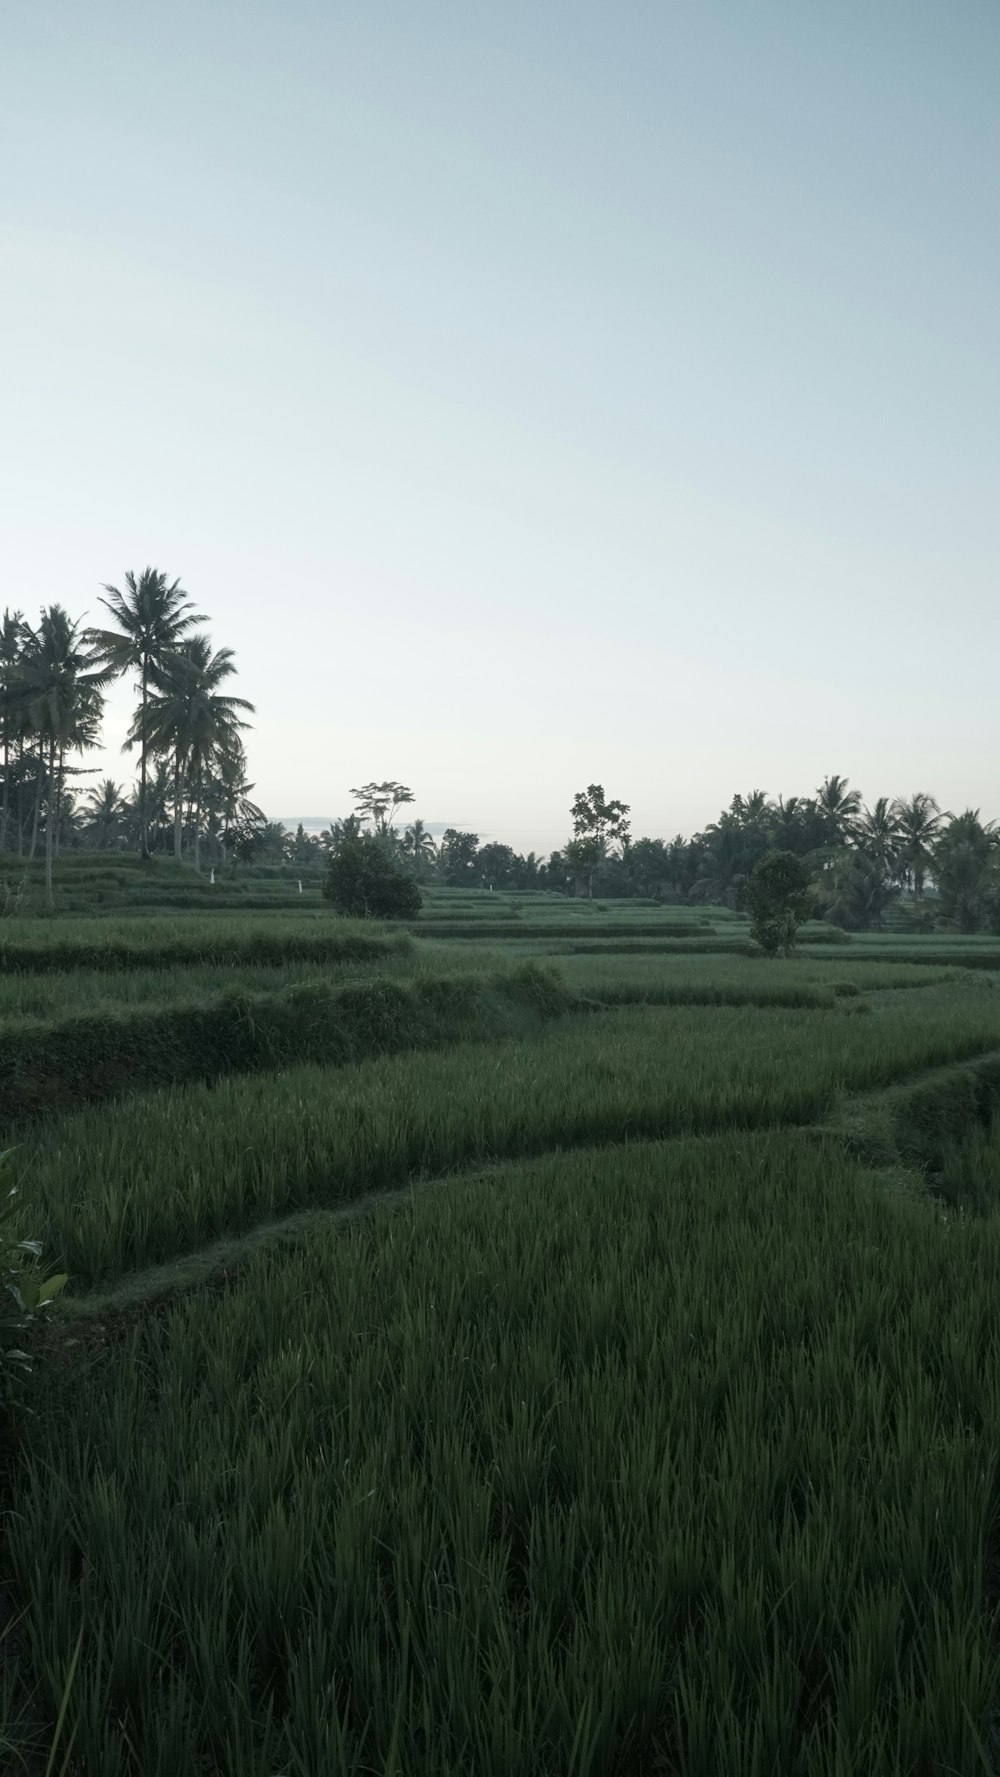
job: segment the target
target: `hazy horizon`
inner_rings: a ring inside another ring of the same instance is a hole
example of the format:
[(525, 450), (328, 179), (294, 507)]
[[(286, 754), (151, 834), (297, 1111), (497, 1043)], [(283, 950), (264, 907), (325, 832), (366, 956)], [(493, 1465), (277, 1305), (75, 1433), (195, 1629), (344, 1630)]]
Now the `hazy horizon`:
[[(451, 3), (362, 9), (207, 0), (158, 9), (117, 0), (11, 0), (1, 33), (5, 165), (0, 313), (7, 350), (2, 457), (7, 549), (1, 608), (60, 603), (97, 621), (102, 585), (151, 564), (179, 577), (241, 669), (235, 689), (258, 705), (248, 762), (259, 805), (349, 811), (351, 784), (394, 776), (415, 788), (414, 815), (464, 809), (453, 823), (544, 854), (567, 838), (573, 794), (593, 780), (631, 805), (633, 834), (701, 830), (739, 790), (806, 795), (835, 771), (873, 800), (928, 789), (944, 807), (1000, 816), (995, 774), (1000, 462), (1000, 9), (984, 0), (945, 9), (917, 0), (815, 9), (711, 3), (470, 8)], [(136, 762), (119, 752), (134, 694), (120, 686), (109, 702), (103, 753), (85, 762), (131, 782)]]

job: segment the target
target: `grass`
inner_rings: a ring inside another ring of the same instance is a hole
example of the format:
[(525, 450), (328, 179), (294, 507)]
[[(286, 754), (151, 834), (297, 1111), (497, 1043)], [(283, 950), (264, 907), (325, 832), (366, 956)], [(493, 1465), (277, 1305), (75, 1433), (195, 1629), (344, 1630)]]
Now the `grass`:
[(106, 1008), (57, 1021), (17, 1020), (0, 1029), (0, 1127), (11, 1127), (54, 1110), (166, 1084), (273, 1070), (308, 1060), (338, 1067), (359, 1058), (501, 1035), (523, 1034), (539, 1022), (579, 1008), (579, 1002), (536, 962), (495, 975), (422, 976), (406, 981), (367, 979), (343, 985), (317, 977), (275, 992), (250, 994), (233, 989), (201, 1002), (148, 1007)]
[(43, 1380), (34, 1448), (26, 1451), (7, 1555), (19, 1591), (33, 1598), (27, 1626), (35, 1671), (53, 1708), (82, 1630), (81, 1657), (68, 1715), (85, 1770), (110, 1777), (167, 1777), (175, 1772), (483, 1774), (781, 1773), (804, 1777), (989, 1770), (982, 1747), (1000, 1673), (983, 1612), (978, 1576), (995, 1521), (1000, 1352), (991, 1281), (1000, 1258), (1000, 1221), (946, 1232), (929, 1206), (890, 1202), (840, 1154), (781, 1131), (555, 1157), (466, 1179), (398, 1211), (256, 1254), (223, 1291), (200, 1291), (127, 1323)]
[(387, 930), (369, 922), (342, 920), (321, 913), (307, 922), (303, 917), (272, 921), (195, 919), (106, 922), (52, 921), (39, 928), (32, 922), (10, 920), (0, 923), (0, 972), (34, 975), (80, 968), (93, 970), (168, 969), (197, 965), (282, 965), (299, 960), (318, 964), (347, 961), (358, 963), (388, 955), (407, 955), (413, 942), (405, 933)]
[(864, 1019), (833, 1011), (688, 1007), (613, 1011), (515, 1042), (463, 1044), (443, 1052), (403, 1055), (343, 1067), (334, 1075), (318, 1065), (164, 1091), (50, 1119), (22, 1147), (22, 1162), (32, 1185), (24, 1213), (51, 1258), (83, 1285), (93, 1285), (309, 1205), (343, 1202), (369, 1191), (505, 1156), (531, 1155), (558, 1147), (656, 1139), (672, 1134), (812, 1121), (825, 1114), (839, 1093), (890, 1084), (917, 1069), (961, 1060), (1000, 1046), (1000, 1006), (988, 997), (969, 1007), (940, 988), (922, 994), (918, 1021), (896, 995)]
[[(432, 895), (415, 932), (355, 926), (299, 905), (277, 913), (285, 884), (256, 883), (238, 912), (62, 918), (0, 923), (0, 1092), (53, 1090), (21, 1137), (22, 1228), (74, 1277), (47, 1330), (9, 1496), (0, 1579), (0, 1623), (21, 1613), (19, 1661), (0, 1665), (0, 1762), (44, 1772), (31, 1748), (54, 1727), (78, 1647), (58, 1761), (73, 1736), (72, 1777), (143, 1777), (181, 1770), (247, 1777), (511, 1772), (601, 1777), (986, 1772), (1000, 1686), (1000, 1514), (996, 1272), (1000, 1234), (1000, 944), (995, 940), (836, 937), (775, 965), (745, 954), (746, 922), (719, 910), (569, 903), (561, 897)], [(60, 1092), (94, 1088), (114, 1100), (59, 1110)], [(558, 957), (558, 983), (514, 964)], [(77, 868), (92, 916), (100, 871)]]

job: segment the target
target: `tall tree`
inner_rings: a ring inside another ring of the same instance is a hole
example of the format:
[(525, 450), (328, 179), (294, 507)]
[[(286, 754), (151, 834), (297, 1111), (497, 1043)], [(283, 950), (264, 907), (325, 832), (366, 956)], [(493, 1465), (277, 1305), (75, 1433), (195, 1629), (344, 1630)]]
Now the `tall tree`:
[(849, 779), (838, 774), (834, 774), (825, 778), (822, 785), (816, 790), (816, 802), (826, 820), (831, 838), (835, 844), (844, 844), (852, 837), (862, 804), (861, 791), (848, 789)]
[(137, 578), (131, 570), (125, 574), (125, 592), (106, 583), (104, 589), (109, 596), (99, 601), (110, 613), (117, 627), (109, 629), (92, 628), (84, 638), (97, 649), (117, 677), (133, 670), (139, 674), (140, 702), (138, 733), (140, 752), (140, 851), (143, 858), (148, 858), (147, 760), (148, 750), (147, 710), (150, 680), (154, 669), (162, 669), (196, 624), (207, 619), (204, 613), (196, 613), (177, 579), (168, 586), (165, 573), (148, 566)]
[(942, 817), (938, 802), (926, 792), (915, 792), (908, 800), (898, 799), (893, 805), (893, 812), (897, 822), (901, 863), (913, 888), (916, 900), (922, 899), (925, 878), (933, 862), (933, 845), (940, 831)]
[(570, 811), (573, 823), (574, 838), (572, 842), (574, 849), (570, 856), (573, 869), (585, 873), (589, 897), (593, 897), (593, 871), (607, 854), (610, 847), (616, 845), (623, 851), (627, 848), (630, 829), (629, 806), (617, 799), (607, 799), (602, 785), (593, 783), (576, 795)]
[(51, 906), (53, 896), (52, 867), (56, 829), (58, 824), (62, 758), (69, 746), (93, 743), (95, 722), (99, 715), (104, 689), (115, 673), (97, 648), (91, 648), (79, 634), (79, 624), (71, 620), (63, 607), (57, 604), (43, 610), (39, 628), (29, 638), (23, 663), (22, 678), (24, 701), (33, 727), (46, 751), (46, 895)]
[(964, 934), (979, 931), (986, 924), (989, 894), (994, 882), (994, 866), (1000, 844), (1000, 833), (995, 822), (982, 823), (979, 809), (967, 809), (960, 815), (951, 817), (947, 828), (940, 834), (934, 849), (934, 868), (942, 909)]
[(897, 871), (899, 863), (899, 822), (895, 807), (885, 796), (878, 798), (872, 809), (866, 807), (856, 826), (856, 843), (869, 859), (879, 867), (883, 874), (890, 877)]
[(183, 838), (183, 802), (186, 789), (192, 798), (195, 862), (199, 866), (202, 789), (207, 769), (224, 761), (246, 724), (239, 712), (254, 713), (255, 706), (246, 699), (223, 693), (219, 688), (236, 672), (233, 649), (223, 648), (214, 653), (208, 634), (199, 634), (182, 641), (151, 669), (146, 706), (137, 712), (125, 745), (141, 744), (172, 757), (174, 774), (175, 857), (181, 857)]
[(88, 791), (85, 813), (85, 837), (99, 850), (108, 850), (115, 847), (123, 833), (128, 816), (128, 809), (121, 786), (110, 778), (106, 778)]
[(22, 662), (28, 630), (21, 612), (5, 609), (0, 627), (0, 720), (3, 736), (3, 794), (0, 809), (0, 851), (6, 850), (9, 812), (11, 771), (10, 750), (15, 734), (23, 731), (24, 718), (23, 709), (18, 709), (19, 674)]
[(393, 821), (398, 808), (413, 803), (414, 795), (410, 788), (393, 780), (387, 780), (380, 783), (372, 782), (359, 788), (352, 788), (350, 792), (357, 802), (357, 814), (364, 821), (370, 821), (378, 835), (384, 839), (391, 836), (393, 829)]
[(419, 874), (426, 872), (434, 863), (436, 855), (436, 848), (434, 840), (421, 818), (417, 817), (405, 830), (400, 845), (400, 850), (412, 863)]

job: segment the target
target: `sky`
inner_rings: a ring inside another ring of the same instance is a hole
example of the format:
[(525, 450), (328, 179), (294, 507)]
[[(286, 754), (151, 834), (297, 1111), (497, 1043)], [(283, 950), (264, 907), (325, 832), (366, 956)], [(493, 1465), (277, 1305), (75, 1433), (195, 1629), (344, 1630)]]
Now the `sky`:
[[(1000, 631), (1000, 12), (995, 0), (600, 0), (86, 0), (2, 0), (0, 41), (0, 600), (34, 617), (50, 601), (99, 622), (102, 587), (150, 564), (179, 579), (239, 663), (238, 691), (257, 705), (248, 747), (255, 799), (271, 816), (342, 816), (356, 784), (392, 777), (414, 787), (413, 813), (544, 853), (568, 837), (574, 793), (595, 780), (630, 805), (634, 836), (701, 829), (741, 790), (805, 795), (836, 771), (873, 799), (927, 789), (946, 807), (999, 816), (997, 685)], [(110, 699), (98, 769), (131, 782), (135, 757), (120, 754), (133, 694), (123, 686)]]

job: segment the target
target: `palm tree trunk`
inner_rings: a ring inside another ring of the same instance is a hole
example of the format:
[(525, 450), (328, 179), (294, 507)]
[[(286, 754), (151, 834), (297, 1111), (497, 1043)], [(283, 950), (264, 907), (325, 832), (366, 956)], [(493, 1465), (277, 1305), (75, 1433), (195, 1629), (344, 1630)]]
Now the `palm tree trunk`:
[(29, 862), (34, 860), (37, 846), (39, 819), (44, 777), (44, 742), (39, 741), (34, 807), (33, 812), (31, 838), (29, 852)]
[(56, 775), (56, 745), (54, 736), (50, 742), (49, 755), (49, 771), (46, 828), (45, 886), (48, 905), (53, 906), (53, 877), (52, 870), (55, 815), (57, 800)]
[(59, 857), (60, 847), (60, 827), (62, 794), (64, 775), (64, 751), (60, 747), (55, 792), (55, 856)]
[(182, 857), (183, 829), (183, 807), (181, 765), (181, 755), (179, 747), (175, 752), (174, 795), (174, 851), (175, 857), (179, 862)]
[(200, 870), (200, 824), (201, 802), (201, 779), (199, 770), (196, 788), (196, 796), (194, 810), (194, 862), (196, 870)]
[(9, 777), (10, 773), (9, 752), (9, 735), (5, 724), (4, 743), (4, 782), (2, 812), (0, 810), (0, 852), (6, 851), (9, 803)]
[(150, 856), (148, 841), (147, 802), (147, 717), (148, 655), (144, 654), (142, 668), (142, 715), (140, 777), (140, 856), (147, 861)]

